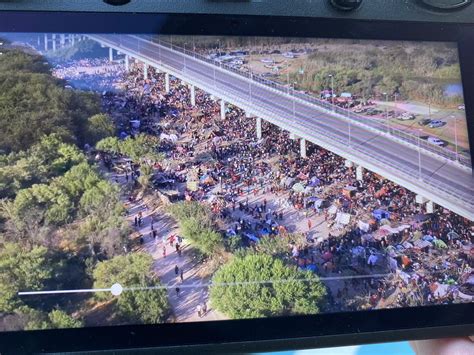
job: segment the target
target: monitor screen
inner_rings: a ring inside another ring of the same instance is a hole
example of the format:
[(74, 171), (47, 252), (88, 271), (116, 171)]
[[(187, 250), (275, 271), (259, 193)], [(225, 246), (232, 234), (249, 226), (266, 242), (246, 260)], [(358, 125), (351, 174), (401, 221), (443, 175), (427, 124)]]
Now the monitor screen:
[(301, 315), (472, 302), (474, 298), (473, 249), (474, 186), (457, 43), (307, 38), (35, 33), (0, 33), (0, 327), (2, 331), (208, 321)]

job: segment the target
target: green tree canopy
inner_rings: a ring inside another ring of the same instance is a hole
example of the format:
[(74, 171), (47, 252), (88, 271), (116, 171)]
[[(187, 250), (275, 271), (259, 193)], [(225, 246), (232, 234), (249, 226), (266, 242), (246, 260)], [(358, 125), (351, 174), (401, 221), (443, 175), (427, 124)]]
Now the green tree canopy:
[(170, 211), (173, 216), (178, 222), (181, 232), (184, 237), (189, 238), (199, 251), (205, 255), (211, 255), (224, 249), (223, 239), (220, 233), (216, 231), (216, 227), (211, 214), (209, 208), (195, 201), (186, 201), (174, 204), (170, 207)]
[(49, 262), (47, 256), (47, 249), (43, 247), (34, 247), (30, 250), (26, 250), (22, 248), (16, 243), (4, 243), (0, 248), (0, 312), (10, 312), (23, 303), (16, 293), (20, 291), (28, 291), (41, 290), (46, 282), (53, 275), (53, 267)]
[[(117, 297), (117, 303), (118, 309), (121, 314), (129, 319), (146, 323), (154, 323), (163, 322), (167, 319), (169, 312), (169, 308), (166, 290), (161, 288), (144, 290), (140, 288), (155, 287), (159, 287), (160, 283), (152, 270), (153, 260), (150, 255), (142, 253), (135, 253), (124, 256), (117, 256), (107, 261), (99, 262), (93, 273), (94, 280), (94, 288), (110, 288), (113, 284), (118, 283), (125, 289), (120, 296), (113, 296), (110, 292), (102, 292), (97, 294), (98, 299), (109, 300)], [(135, 290), (132, 288), (139, 288)]]
[(127, 137), (125, 140), (121, 140), (115, 137), (107, 137), (96, 143), (96, 149), (114, 154), (120, 154), (128, 157), (136, 162), (159, 161), (164, 157), (158, 151), (160, 140), (155, 136), (142, 133), (134, 137)]
[(39, 141), (45, 135), (55, 133), (63, 140), (69, 142), (76, 142), (81, 139), (86, 126), (87, 118), (100, 111), (100, 101), (98, 95), (91, 93), (86, 93), (65, 89), (64, 82), (53, 77), (49, 66), (43, 57), (14, 50), (5, 52), (0, 58), (0, 149), (7, 152), (24, 150)]
[(86, 161), (86, 157), (76, 146), (62, 142), (58, 135), (53, 134), (48, 136), (43, 136), (39, 142), (27, 150), (7, 155), (0, 155), (0, 196), (7, 197), (14, 197), (18, 190), (30, 187), (34, 184), (42, 183), (46, 183), (52, 178), (63, 174), (74, 166)]
[(210, 292), (211, 302), (215, 308), (234, 319), (243, 318), (251, 318), (299, 314), (315, 314), (319, 313), (321, 303), (326, 293), (326, 289), (317, 276), (309, 271), (300, 271), (294, 267), (285, 265), (282, 261), (267, 255), (251, 254), (241, 258), (236, 257), (219, 269), (214, 275)]
[(27, 330), (50, 329), (74, 328), (78, 328), (84, 325), (82, 321), (75, 318), (63, 311), (59, 310), (54, 310), (47, 314), (38, 311), (32, 310), (26, 313), (30, 319), (25, 328)]
[(105, 138), (109, 137), (114, 136), (115, 132), (115, 126), (111, 118), (108, 114), (97, 114), (88, 118), (87, 127), (86, 138), (85, 136), (84, 141), (94, 146), (97, 142)]

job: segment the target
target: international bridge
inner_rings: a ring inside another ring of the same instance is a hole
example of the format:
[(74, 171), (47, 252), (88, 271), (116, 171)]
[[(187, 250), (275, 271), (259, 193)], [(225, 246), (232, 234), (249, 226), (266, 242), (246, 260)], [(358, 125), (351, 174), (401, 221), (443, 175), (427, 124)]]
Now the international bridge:
[[(416, 193), (418, 203), (425, 204), (427, 212), (432, 212), (434, 203), (474, 221), (474, 181), (470, 158), (434, 145), (410, 133), (391, 127), (389, 123), (361, 116), (295, 90), (265, 79), (250, 72), (243, 72), (187, 49), (154, 39), (150, 36), (99, 34), (86, 36), (108, 48), (111, 61), (114, 50), (125, 55), (125, 65), (128, 71), (130, 58), (144, 63), (144, 76), (148, 77), (148, 66), (165, 74), (165, 91), (170, 91), (170, 75), (177, 78), (190, 86), (191, 104), (195, 105), (195, 91), (196, 87), (220, 100), (222, 120), (226, 117), (226, 104), (235, 105), (246, 112), (247, 117), (254, 117), (257, 138), (262, 138), (262, 119), (290, 132), (291, 138), (299, 140), (301, 156), (306, 157), (306, 143), (311, 142), (346, 159), (346, 166), (355, 167), (357, 179), (362, 180), (364, 168), (374, 172)], [(49, 41), (55, 46), (55, 41), (45, 36), (45, 50)], [(64, 35), (58, 35), (61, 42)]]

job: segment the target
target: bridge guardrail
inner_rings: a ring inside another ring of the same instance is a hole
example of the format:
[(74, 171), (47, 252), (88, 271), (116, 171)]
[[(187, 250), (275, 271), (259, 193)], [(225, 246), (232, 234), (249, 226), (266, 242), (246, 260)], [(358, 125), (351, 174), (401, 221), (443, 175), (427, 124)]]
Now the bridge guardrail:
[(309, 102), (327, 110), (332, 111), (341, 115), (348, 119), (353, 120), (384, 133), (392, 135), (408, 143), (415, 145), (440, 156), (453, 161), (457, 161), (464, 166), (471, 167), (471, 157), (461, 152), (457, 154), (451, 150), (429, 143), (428, 141), (415, 136), (409, 132), (390, 126), (389, 122), (384, 122), (379, 119), (364, 116), (330, 103), (326, 101), (305, 93), (300, 92), (292, 88), (287, 87), (280, 83), (270, 80), (252, 72), (241, 70), (216, 60), (211, 59), (203, 55), (198, 53), (162, 40), (149, 35), (141, 35), (140, 37), (163, 46), (182, 53), (191, 57), (198, 58), (217, 67), (233, 72), (247, 79), (255, 81), (275, 89), (290, 96), (296, 97), (303, 101)]
[[(398, 174), (403, 176), (408, 179), (413, 181), (413, 178), (418, 178), (420, 182), (429, 185), (445, 195), (447, 199), (452, 200), (454, 195), (456, 200), (460, 200), (468, 206), (473, 206), (473, 201), (469, 198), (459, 195), (459, 190), (454, 189), (451, 185), (445, 184), (435, 180), (431, 177), (425, 174), (420, 177), (418, 171), (403, 165), (387, 161), (382, 157), (376, 155), (373, 150), (369, 150), (360, 145), (352, 146), (347, 138), (347, 140), (312, 125), (307, 122), (300, 121), (298, 124), (331, 140), (330, 144), (338, 143), (339, 149), (347, 150), (348, 144), (360, 154), (363, 154), (363, 159), (368, 159), (376, 164), (380, 164), (382, 158), (383, 164)], [(274, 114), (272, 120), (277, 121), (286, 126), (292, 126), (296, 130), (301, 130), (301, 128), (292, 123), (281, 119), (282, 114), (272, 107), (265, 107), (265, 110), (269, 111)], [(155, 58), (143, 53), (141, 49), (138, 40), (134, 49), (138, 54), (146, 56), (151, 60), (157, 60)], [(167, 64), (162, 63), (162, 65), (167, 66), (171, 68), (180, 70), (181, 68), (174, 68)], [(153, 50), (159, 57), (161, 61), (159, 50)], [(233, 91), (226, 86), (223, 90)], [(241, 93), (234, 93), (235, 95), (240, 96)], [(246, 98), (240, 98), (244, 103)], [(128, 39), (126, 42), (132, 43)]]

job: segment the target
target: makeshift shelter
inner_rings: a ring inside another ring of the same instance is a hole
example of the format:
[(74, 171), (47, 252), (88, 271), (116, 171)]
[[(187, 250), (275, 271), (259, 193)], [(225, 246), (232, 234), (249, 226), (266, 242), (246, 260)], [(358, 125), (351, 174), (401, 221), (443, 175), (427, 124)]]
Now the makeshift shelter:
[(343, 195), (348, 198), (352, 198), (355, 194), (357, 189), (355, 187), (351, 186), (345, 186), (342, 191)]
[(298, 193), (299, 193), (303, 192), (305, 188), (304, 187), (301, 183), (297, 183), (292, 186), (292, 190)]
[(140, 120), (130, 120), (129, 122), (131, 127), (137, 129), (139, 129), (141, 125), (141, 124)]
[(332, 214), (336, 214), (338, 209), (336, 205), (331, 205), (329, 209), (328, 208), (328, 213), (334, 215)]
[(312, 177), (310, 180), (309, 184), (308, 184), (309, 186), (314, 187), (318, 186), (320, 183), (320, 179), (319, 179), (316, 177)]
[(439, 239), (435, 239), (433, 242), (433, 243), (435, 247), (441, 249), (445, 249), (449, 247), (447, 245), (443, 240)]
[(370, 242), (374, 240), (374, 238), (372, 234), (363, 234), (361, 237), (362, 240), (368, 242)]
[(382, 219), (389, 219), (390, 217), (390, 212), (383, 210), (379, 209), (375, 209), (372, 214), (374, 218), (378, 220), (379, 221)]
[(301, 172), (301, 174), (300, 172), (297, 176), (298, 179), (303, 180), (307, 180), (309, 178), (307, 174), (306, 176), (305, 174)]
[(350, 214), (346, 213), (338, 212), (335, 219), (336, 223), (343, 225), (347, 225), (350, 221)]
[(366, 222), (360, 220), (359, 222), (358, 220), (358, 227), (361, 231), (366, 232), (368, 232), (370, 228), (370, 224)]

